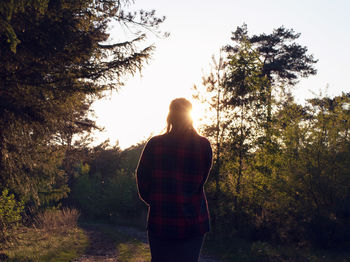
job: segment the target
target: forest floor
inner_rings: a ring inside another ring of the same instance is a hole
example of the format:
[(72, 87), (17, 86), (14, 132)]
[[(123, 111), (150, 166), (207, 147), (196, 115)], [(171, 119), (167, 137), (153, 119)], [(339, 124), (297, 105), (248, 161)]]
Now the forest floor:
[[(120, 226), (100, 224), (87, 224), (82, 226), (89, 238), (89, 242), (90, 244), (86, 251), (79, 259), (73, 260), (75, 262), (93, 262), (97, 261), (124, 262), (143, 262), (150, 261), (151, 258), (146, 231), (141, 230), (137, 228), (128, 226)], [(220, 261), (201, 254), (200, 262), (218, 262)]]

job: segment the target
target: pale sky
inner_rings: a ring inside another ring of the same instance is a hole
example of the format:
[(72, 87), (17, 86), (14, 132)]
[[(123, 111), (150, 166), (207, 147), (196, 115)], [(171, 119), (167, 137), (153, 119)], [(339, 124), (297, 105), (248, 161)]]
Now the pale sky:
[(155, 0), (136, 0), (132, 8), (148, 10), (155, 9), (158, 15), (167, 17), (161, 29), (170, 33), (170, 37), (163, 39), (150, 36), (149, 40), (156, 45), (156, 49), (149, 63), (144, 65), (141, 75), (130, 76), (118, 93), (109, 94), (108, 98), (95, 102), (94, 106), (97, 124), (105, 127), (105, 132), (96, 134), (96, 144), (108, 138), (113, 146), (118, 140), (121, 148), (126, 148), (148, 137), (152, 134), (159, 134), (165, 126), (165, 121), (170, 101), (178, 97), (185, 97), (193, 101), (195, 115), (203, 114), (203, 108), (191, 98), (192, 93), (191, 89), (194, 84), (200, 86), (203, 73), (208, 72), (208, 68), (212, 55), (217, 55), (220, 48), (224, 45), (232, 43), (230, 39), (231, 32), (244, 23), (248, 25), (249, 34), (271, 33), (273, 29), (277, 28), (283, 25), (287, 28), (292, 28), (301, 35), (297, 42), (308, 47), (309, 53), (319, 60), (316, 66), (318, 74), (307, 79), (302, 79), (293, 91), (297, 102), (302, 103), (306, 99), (314, 96), (311, 91), (318, 93), (328, 85), (327, 94), (331, 97), (346, 92), (350, 92), (350, 86), (347, 79), (350, 74), (350, 56), (348, 50), (350, 46), (350, 19), (348, 14), (350, 10), (350, 0), (296, 0), (292, 1), (278, 0), (200, 0), (179, 0), (175, 1)]

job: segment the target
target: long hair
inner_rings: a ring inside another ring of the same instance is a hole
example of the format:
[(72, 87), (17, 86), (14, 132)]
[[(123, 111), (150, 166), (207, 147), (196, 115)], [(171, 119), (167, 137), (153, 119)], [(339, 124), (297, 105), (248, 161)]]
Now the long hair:
[(167, 117), (167, 126), (166, 133), (168, 133), (172, 130), (176, 129), (178, 131), (193, 130), (193, 121), (190, 114), (192, 109), (192, 105), (191, 102), (184, 98), (179, 98), (175, 99), (170, 103), (168, 116)]

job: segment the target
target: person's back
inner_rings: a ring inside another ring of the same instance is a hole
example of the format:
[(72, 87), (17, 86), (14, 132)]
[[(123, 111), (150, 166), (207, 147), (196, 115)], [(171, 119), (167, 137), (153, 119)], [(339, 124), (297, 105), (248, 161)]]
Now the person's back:
[(147, 162), (152, 162), (151, 169), (142, 172), (149, 172), (150, 176), (148, 178), (151, 183), (148, 199), (148, 203), (150, 206), (148, 224), (148, 228), (155, 236), (166, 238), (182, 238), (201, 235), (209, 231), (209, 215), (207, 207), (207, 203), (203, 189), (211, 164), (211, 149), (208, 140), (192, 131), (185, 136), (177, 136), (171, 133), (154, 137), (149, 141), (144, 156)]
[[(175, 99), (170, 106), (170, 112), (168, 116), (168, 128), (166, 134), (151, 138), (146, 145), (140, 159), (137, 171), (137, 181), (140, 198), (149, 206), (148, 223), (148, 231), (153, 261), (197, 261), (204, 234), (209, 231), (209, 212), (203, 186), (206, 181), (212, 164), (212, 153), (209, 141), (200, 135), (193, 129), (191, 120), (187, 116), (192, 105), (185, 99)], [(165, 255), (170, 256), (165, 260)]]

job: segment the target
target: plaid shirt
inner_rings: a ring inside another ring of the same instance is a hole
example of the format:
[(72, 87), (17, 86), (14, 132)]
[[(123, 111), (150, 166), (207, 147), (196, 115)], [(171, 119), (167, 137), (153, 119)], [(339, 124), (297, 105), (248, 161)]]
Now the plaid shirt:
[(209, 231), (209, 214), (207, 202), (203, 186), (207, 179), (212, 163), (212, 151), (209, 141), (205, 138), (200, 136), (194, 131), (188, 135), (180, 137), (176, 137), (171, 133), (154, 137), (149, 140), (142, 153), (137, 170), (137, 183), (140, 198), (149, 206), (147, 229), (160, 238), (174, 238), (178, 239), (202, 235)]

